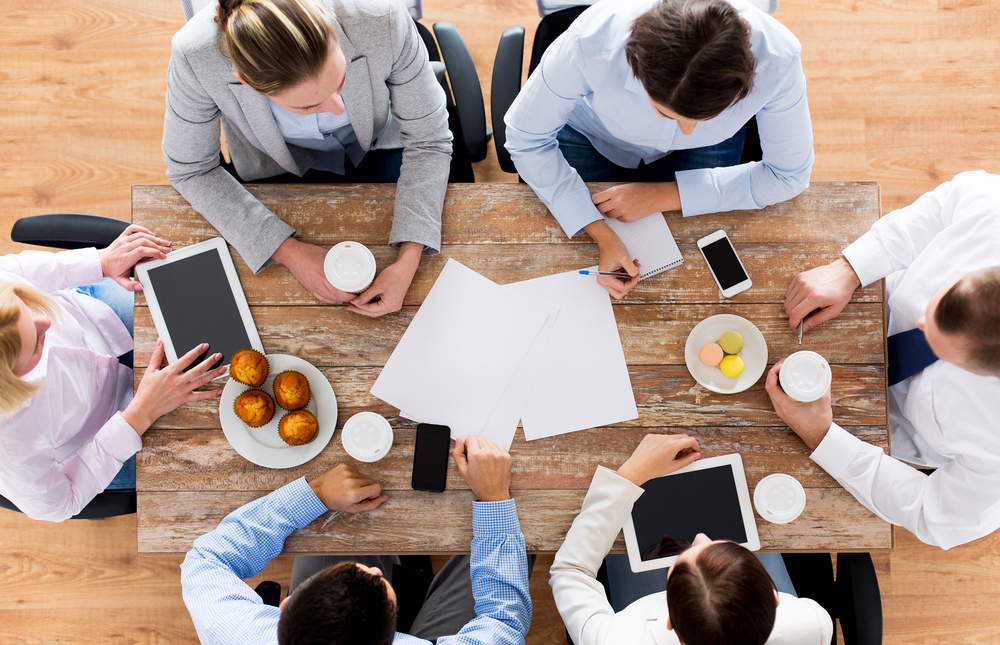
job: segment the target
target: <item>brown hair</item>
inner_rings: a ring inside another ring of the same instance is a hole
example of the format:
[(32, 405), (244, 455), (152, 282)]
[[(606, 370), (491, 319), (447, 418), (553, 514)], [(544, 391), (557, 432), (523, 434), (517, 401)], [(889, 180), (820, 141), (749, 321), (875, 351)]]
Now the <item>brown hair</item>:
[(968, 362), (964, 366), (978, 373), (1000, 377), (1000, 265), (971, 272), (964, 276), (943, 295), (934, 313), (934, 321), (941, 331), (948, 335), (960, 335), (970, 347)]
[(396, 624), (396, 604), (388, 597), (387, 582), (360, 569), (356, 562), (343, 562), (327, 568), (301, 584), (289, 597), (281, 611), (277, 631), (278, 645), (388, 645), (393, 641)]
[(338, 41), (336, 33), (319, 9), (308, 0), (220, 0), (216, 22), (224, 33), (225, 52), (231, 59), (239, 75), (248, 86), (265, 95), (275, 94), (318, 76), (330, 55), (331, 49)]
[(760, 562), (749, 550), (732, 542), (721, 542), (705, 548), (699, 555), (694, 566), (682, 560), (675, 563), (667, 579), (666, 592), (670, 621), (680, 641), (688, 645), (763, 645), (770, 636), (776, 617), (775, 586), (769, 575)]
[(42, 311), (51, 318), (57, 318), (57, 306), (50, 296), (35, 288), (25, 285), (6, 282), (0, 284), (0, 417), (6, 416), (18, 410), (41, 385), (26, 382), (14, 373), (22, 349), (20, 333), (17, 327), (21, 313), (17, 299), (21, 300), (31, 309)]
[(635, 19), (630, 37), (625, 47), (626, 56), (634, 74), (654, 101), (689, 119), (702, 120), (713, 118), (748, 95), (752, 89), (756, 61), (750, 47), (750, 27), (730, 4), (722, 0), (663, 0), (650, 10)]

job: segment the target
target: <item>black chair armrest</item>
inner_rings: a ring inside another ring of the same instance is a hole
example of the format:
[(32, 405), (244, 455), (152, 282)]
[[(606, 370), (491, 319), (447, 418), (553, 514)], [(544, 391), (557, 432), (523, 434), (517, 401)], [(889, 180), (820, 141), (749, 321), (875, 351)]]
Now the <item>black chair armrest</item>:
[(273, 581), (263, 581), (255, 588), (255, 592), (260, 596), (264, 604), (271, 606), (278, 607), (280, 603), (281, 585)]
[(840, 621), (845, 643), (849, 645), (881, 645), (883, 638), (883, 617), (880, 590), (873, 562), (869, 553), (837, 553), (837, 565), (838, 617)]
[(484, 102), (480, 83), (470, 54), (455, 25), (449, 22), (435, 22), (433, 28), (447, 71), (459, 118), (466, 150), (470, 161), (477, 162), (486, 158), (488, 141), (490, 134), (486, 126)]
[(491, 115), (495, 146), (500, 167), (504, 172), (517, 173), (509, 153), (504, 146), (506, 141), (504, 117), (521, 88), (525, 29), (516, 25), (507, 29), (502, 34), (497, 50), (492, 74), (491, 89)]
[(103, 248), (109, 245), (129, 226), (129, 222), (113, 218), (85, 214), (62, 213), (31, 216), (17, 220), (11, 230), (11, 240), (15, 242), (65, 249), (75, 249), (91, 247)]

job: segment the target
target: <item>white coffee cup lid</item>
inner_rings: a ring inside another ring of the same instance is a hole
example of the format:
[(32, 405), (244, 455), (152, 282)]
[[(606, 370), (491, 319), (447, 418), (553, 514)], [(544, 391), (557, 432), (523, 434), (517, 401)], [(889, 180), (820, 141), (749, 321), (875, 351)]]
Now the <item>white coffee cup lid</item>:
[(830, 387), (832, 380), (832, 376), (829, 364), (821, 355), (815, 352), (804, 350), (795, 353), (786, 358), (779, 371), (779, 381), (782, 388), (789, 397), (801, 402), (808, 402), (816, 400), (823, 396)]
[(361, 412), (351, 417), (344, 425), (341, 436), (341, 440), (345, 450), (351, 457), (364, 462), (374, 462), (380, 460), (389, 452), (393, 442), (393, 432), (391, 426), (387, 420), (379, 414), (371, 412)]
[(804, 509), (806, 498), (803, 486), (792, 476), (785, 474), (772, 474), (762, 479), (755, 488), (753, 498), (755, 508), (760, 516), (770, 522), (778, 524), (788, 523), (798, 518)]
[(348, 241), (339, 243), (328, 251), (324, 261), (324, 271), (327, 279), (335, 288), (348, 292), (357, 292), (366, 288), (374, 280), (376, 269), (376, 264), (374, 256), (368, 248), (358, 242)]

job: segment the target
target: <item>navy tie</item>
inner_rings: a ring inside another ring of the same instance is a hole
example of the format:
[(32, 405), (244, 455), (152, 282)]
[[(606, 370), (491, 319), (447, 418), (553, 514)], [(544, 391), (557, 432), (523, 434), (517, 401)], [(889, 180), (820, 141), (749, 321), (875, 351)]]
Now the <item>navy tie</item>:
[(892, 335), (887, 338), (887, 350), (888, 356), (887, 377), (888, 385), (892, 386), (914, 375), (938, 360), (936, 356), (928, 344), (923, 331), (917, 328)]

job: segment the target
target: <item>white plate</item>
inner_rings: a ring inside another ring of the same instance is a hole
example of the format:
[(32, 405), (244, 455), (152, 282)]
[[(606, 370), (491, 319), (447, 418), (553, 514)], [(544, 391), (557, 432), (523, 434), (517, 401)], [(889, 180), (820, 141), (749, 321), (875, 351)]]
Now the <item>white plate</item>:
[[(701, 322), (689, 333), (685, 347), (685, 360), (688, 370), (698, 383), (710, 390), (725, 394), (738, 393), (750, 388), (761, 376), (766, 368), (768, 357), (766, 343), (763, 336), (753, 323), (739, 316), (728, 314), (722, 314), (709, 317)], [(737, 355), (741, 357), (744, 363), (744, 371), (737, 377), (726, 377), (719, 368), (705, 365), (699, 358), (700, 349), (706, 344), (718, 341), (722, 334), (728, 331), (735, 331), (743, 337), (744, 347)]]
[(278, 422), (288, 412), (275, 403), (275, 416), (269, 423), (258, 428), (251, 428), (237, 417), (233, 409), (234, 402), (239, 395), (251, 388), (231, 378), (224, 387), (220, 403), (220, 420), (225, 436), (235, 450), (248, 461), (261, 466), (277, 469), (294, 467), (307, 462), (320, 453), (332, 438), (337, 424), (338, 414), (336, 397), (329, 382), (317, 368), (308, 362), (295, 356), (280, 354), (268, 354), (269, 370), (267, 379), (260, 388), (273, 397), (273, 382), (275, 377), (283, 371), (294, 370), (303, 374), (309, 382), (311, 398), (305, 409), (314, 414), (319, 422), (318, 436), (311, 442), (300, 446), (289, 446), (278, 435)]

